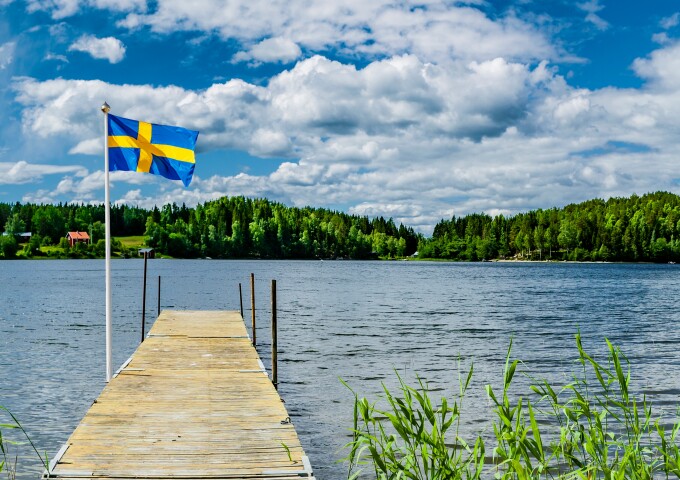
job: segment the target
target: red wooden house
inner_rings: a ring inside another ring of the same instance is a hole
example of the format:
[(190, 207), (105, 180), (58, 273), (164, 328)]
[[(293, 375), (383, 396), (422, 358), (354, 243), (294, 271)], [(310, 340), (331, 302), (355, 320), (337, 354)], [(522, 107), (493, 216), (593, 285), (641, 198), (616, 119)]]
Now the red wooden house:
[(71, 248), (77, 243), (89, 243), (90, 239), (89, 235), (85, 232), (81, 232), (75, 231), (77, 232), (68, 232), (66, 237), (69, 241)]

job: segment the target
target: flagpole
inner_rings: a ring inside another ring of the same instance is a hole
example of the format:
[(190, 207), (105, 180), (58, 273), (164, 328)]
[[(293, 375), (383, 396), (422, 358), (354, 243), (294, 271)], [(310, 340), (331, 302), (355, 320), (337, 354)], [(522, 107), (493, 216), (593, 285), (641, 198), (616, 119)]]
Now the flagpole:
[(111, 299), (111, 271), (110, 267), (111, 253), (110, 210), (109, 160), (108, 137), (108, 115), (111, 108), (105, 101), (101, 108), (104, 114), (104, 139), (105, 165), (104, 169), (105, 183), (105, 272), (106, 277), (105, 281), (106, 297), (106, 381), (109, 382), (112, 376), (112, 366), (111, 341), (112, 337), (111, 328), (112, 304)]

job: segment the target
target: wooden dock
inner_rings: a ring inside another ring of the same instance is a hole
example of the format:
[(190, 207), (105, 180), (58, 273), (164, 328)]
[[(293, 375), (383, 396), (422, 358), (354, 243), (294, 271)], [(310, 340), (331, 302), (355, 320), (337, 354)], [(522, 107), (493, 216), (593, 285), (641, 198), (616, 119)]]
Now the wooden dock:
[(312, 470), (282, 401), (269, 378), (249, 338), (239, 312), (199, 311), (165, 311), (159, 316), (145, 341), (106, 386), (62, 449), (50, 464), (49, 478), (81, 480), (85, 478), (106, 479), (258, 479), (287, 480), (295, 478), (313, 478)]

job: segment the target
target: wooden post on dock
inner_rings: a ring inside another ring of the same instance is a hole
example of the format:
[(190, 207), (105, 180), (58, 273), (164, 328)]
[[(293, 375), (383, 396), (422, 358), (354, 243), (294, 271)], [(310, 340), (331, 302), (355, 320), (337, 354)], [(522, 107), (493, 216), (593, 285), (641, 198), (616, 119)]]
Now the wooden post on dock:
[(256, 338), (256, 323), (255, 300), (255, 290), (254, 277), (254, 273), (251, 273), (250, 279), (251, 283), (251, 304), (252, 326), (252, 343), (254, 347), (257, 345)]
[(158, 279), (158, 290), (157, 309), (157, 316), (160, 316), (161, 308), (161, 277), (159, 274)]
[(242, 319), (244, 318), (243, 303), (242, 289), (242, 285), (243, 284), (239, 283), (239, 292), (240, 308), (240, 312)]
[(141, 339), (140, 343), (144, 341), (145, 325), (145, 320), (146, 298), (147, 274), (147, 266), (148, 254), (145, 250), (144, 255), (144, 270), (143, 287), (142, 310), (141, 333)]
[(272, 316), (271, 318), (272, 340), (272, 382), (275, 388), (278, 390), (278, 363), (277, 340), (277, 309), (276, 286), (276, 280), (272, 280), (271, 287), (271, 312)]

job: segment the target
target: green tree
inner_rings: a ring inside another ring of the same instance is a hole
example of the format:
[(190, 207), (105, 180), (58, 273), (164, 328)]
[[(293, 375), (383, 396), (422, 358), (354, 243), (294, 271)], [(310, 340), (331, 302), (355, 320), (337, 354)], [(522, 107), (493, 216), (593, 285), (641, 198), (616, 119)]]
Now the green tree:
[(52, 205), (38, 207), (33, 216), (31, 222), (33, 226), (33, 235), (37, 234), (41, 237), (45, 237), (50, 244), (57, 244), (60, 238), (66, 234), (66, 226), (64, 216), (61, 210)]
[[(104, 257), (106, 254), (106, 243), (105, 239), (99, 239), (97, 242), (92, 244), (92, 250), (94, 254), (98, 257)], [(82, 246), (81, 248), (82, 243), (78, 243), (74, 245), (74, 250), (81, 252), (83, 251)]]
[(404, 257), (405, 255), (406, 250), (407, 246), (406, 239), (404, 238), (399, 238), (396, 242), (396, 256), (399, 257)]
[(0, 253), (4, 259), (11, 259), (15, 258), (18, 250), (18, 244), (14, 236), (15, 235), (0, 235)]
[(102, 239), (105, 239), (105, 225), (102, 221), (97, 221), (93, 223), (90, 229), (91, 233), (91, 243), (95, 243)]
[(253, 253), (257, 256), (265, 256), (267, 251), (265, 239), (265, 233), (264, 222), (261, 220), (257, 221), (254, 221), (249, 224), (249, 232), (252, 243), (253, 249)]
[(43, 254), (40, 249), (42, 240), (40, 236), (36, 234), (32, 234), (30, 239), (28, 243), (24, 247), (23, 252), (28, 256), (39, 256)]
[(570, 221), (565, 220), (561, 222), (560, 228), (560, 232), (558, 236), (558, 241), (561, 247), (566, 249), (567, 253), (578, 245), (577, 231), (575, 227)]
[(4, 203), (0, 203), (0, 226), (4, 226), (11, 216), (12, 214), (12, 207), (10, 204)]
[(668, 243), (665, 238), (658, 238), (651, 242), (649, 250), (650, 250), (650, 255), (652, 260), (658, 262), (668, 262), (671, 256), (671, 249)]
[(59, 246), (66, 254), (70, 249), (70, 244), (69, 240), (65, 237), (63, 237), (60, 239)]
[(4, 232), (12, 236), (25, 232), (26, 230), (25, 222), (21, 218), (18, 213), (14, 213), (9, 217), (4, 225)]
[(81, 206), (76, 209), (75, 217), (76, 229), (79, 231), (88, 231), (92, 223), (94, 223), (92, 212), (92, 208), (87, 206)]
[(558, 246), (558, 236), (557, 229), (551, 225), (545, 230), (543, 243), (549, 250), (548, 254), (552, 259), (552, 252), (553, 248)]
[(539, 226), (535, 228), (533, 234), (535, 247), (539, 250), (539, 259), (543, 259), (543, 250), (545, 239), (545, 231), (543, 227), (539, 225)]
[(515, 237), (515, 247), (519, 252), (523, 253), (523, 252), (525, 245), (525, 233), (520, 231)]

